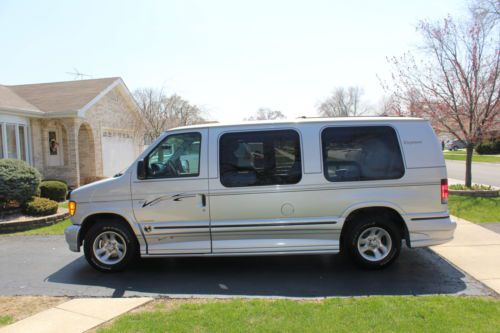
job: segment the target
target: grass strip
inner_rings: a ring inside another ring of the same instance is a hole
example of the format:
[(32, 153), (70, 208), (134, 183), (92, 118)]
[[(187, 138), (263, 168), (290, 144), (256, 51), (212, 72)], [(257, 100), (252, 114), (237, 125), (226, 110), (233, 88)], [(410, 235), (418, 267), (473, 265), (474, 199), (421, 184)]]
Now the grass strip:
[(500, 197), (492, 198), (474, 197), (451, 195), (450, 194), (448, 202), (448, 207), (451, 214), (475, 223), (496, 222), (500, 222)]
[(318, 301), (268, 300), (215, 300), (204, 302), (184, 303), (174, 307), (158, 306), (152, 310), (124, 315), (108, 326), (98, 329), (99, 333), (129, 332), (334, 332), (497, 332), (500, 325), (500, 301), (490, 298), (443, 296), (405, 297), (377, 296), (378, 297), (336, 298)]

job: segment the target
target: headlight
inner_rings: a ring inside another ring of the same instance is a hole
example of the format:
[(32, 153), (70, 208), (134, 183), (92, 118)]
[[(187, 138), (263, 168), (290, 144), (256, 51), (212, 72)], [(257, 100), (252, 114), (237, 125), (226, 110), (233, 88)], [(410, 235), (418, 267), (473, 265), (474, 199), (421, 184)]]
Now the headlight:
[(74, 216), (76, 212), (76, 202), (74, 201), (69, 201), (68, 206), (70, 216)]

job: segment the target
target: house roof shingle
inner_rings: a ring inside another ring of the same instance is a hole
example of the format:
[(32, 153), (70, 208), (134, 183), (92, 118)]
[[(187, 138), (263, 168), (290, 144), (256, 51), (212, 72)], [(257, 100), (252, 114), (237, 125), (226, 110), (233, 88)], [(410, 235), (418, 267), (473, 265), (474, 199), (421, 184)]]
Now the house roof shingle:
[(4, 109), (14, 111), (42, 112), (38, 108), (28, 102), (19, 96), (13, 91), (6, 86), (0, 85), (0, 109)]
[(43, 112), (61, 112), (78, 111), (86, 105), (113, 83), (121, 78), (117, 77), (59, 82), (21, 85), (4, 86), (26, 101), (28, 105), (33, 105)]

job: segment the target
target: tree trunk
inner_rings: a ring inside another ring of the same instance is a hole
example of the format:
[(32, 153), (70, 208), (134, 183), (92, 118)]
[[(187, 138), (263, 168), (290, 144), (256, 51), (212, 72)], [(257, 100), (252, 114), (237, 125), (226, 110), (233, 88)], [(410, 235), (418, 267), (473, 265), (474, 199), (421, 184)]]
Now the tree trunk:
[(472, 164), (473, 148), (474, 148), (472, 144), (468, 144), (466, 148), (466, 165), (465, 180), (465, 184), (467, 187), (471, 187), (472, 183)]

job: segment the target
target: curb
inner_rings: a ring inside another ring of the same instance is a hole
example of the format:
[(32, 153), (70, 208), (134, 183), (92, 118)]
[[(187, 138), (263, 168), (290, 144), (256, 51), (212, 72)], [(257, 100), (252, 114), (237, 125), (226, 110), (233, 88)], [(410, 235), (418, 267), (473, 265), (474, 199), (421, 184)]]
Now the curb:
[(24, 231), (37, 228), (54, 224), (69, 217), (69, 213), (66, 209), (62, 209), (63, 211), (55, 214), (43, 217), (35, 217), (31, 219), (27, 220), (17, 221), (12, 221), (0, 222), (0, 234), (4, 234), (16, 232)]
[(500, 195), (500, 191), (498, 190), (455, 190), (449, 189), (449, 194), (452, 195), (464, 196), (475, 197), (499, 197)]

